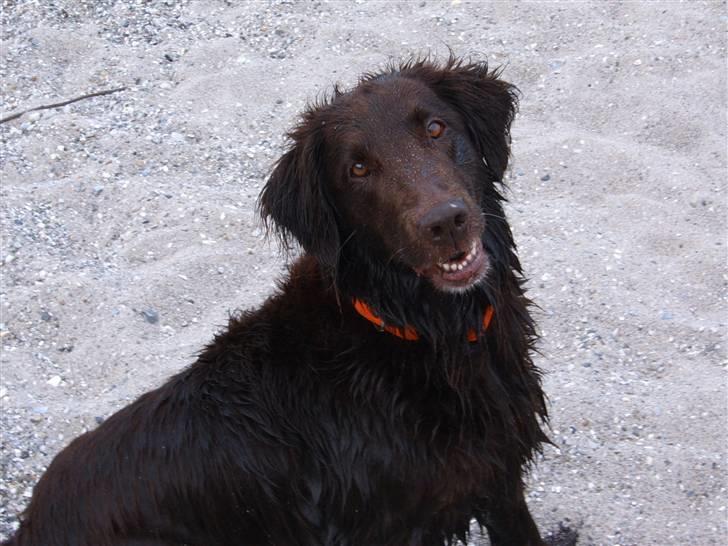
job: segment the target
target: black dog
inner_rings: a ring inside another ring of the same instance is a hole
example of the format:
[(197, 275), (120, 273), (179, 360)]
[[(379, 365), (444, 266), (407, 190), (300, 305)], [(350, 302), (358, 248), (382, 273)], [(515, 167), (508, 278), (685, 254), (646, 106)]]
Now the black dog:
[[(195, 364), (70, 444), (53, 462), (38, 484), (12, 544), (39, 546), (233, 546), (246, 545), (427, 546), (466, 541), (472, 517), (486, 527), (493, 545), (544, 545), (525, 503), (521, 471), (546, 439), (540, 425), (546, 413), (538, 372), (528, 355), (535, 338), (519, 263), (498, 188), (509, 158), (509, 129), (516, 107), (514, 88), (483, 64), (450, 60), (445, 63), (414, 61), (363, 78), (358, 86), (310, 109), (292, 136), (292, 148), (280, 159), (259, 200), (263, 217), (276, 225), (285, 245), (296, 239), (305, 251), (277, 292), (260, 309), (242, 314), (204, 350)], [(573, 543), (574, 535), (566, 532), (559, 543)]]

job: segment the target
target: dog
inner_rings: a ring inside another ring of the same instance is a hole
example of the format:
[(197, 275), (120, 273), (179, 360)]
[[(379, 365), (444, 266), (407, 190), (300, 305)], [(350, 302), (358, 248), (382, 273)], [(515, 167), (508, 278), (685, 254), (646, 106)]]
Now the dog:
[(72, 442), (53, 461), (37, 485), (16, 534), (7, 544), (18, 546), (310, 546), (434, 546), (466, 541), (474, 518), (495, 546), (574, 544), (575, 532), (564, 531), (549, 541), (542, 539), (524, 500), (523, 470), (548, 440), (543, 430), (547, 412), (538, 371), (529, 355), (537, 338), (514, 241), (504, 213), (501, 182), (509, 160), (510, 127), (517, 109), (517, 89), (484, 63), (451, 57), (447, 60), (413, 59), (364, 76), (353, 90), (341, 91), (309, 107), (290, 136), (292, 144), (276, 164), (258, 200), (262, 218), (287, 249), (303, 248), (278, 290), (260, 308), (240, 314), (201, 353), (194, 364)]

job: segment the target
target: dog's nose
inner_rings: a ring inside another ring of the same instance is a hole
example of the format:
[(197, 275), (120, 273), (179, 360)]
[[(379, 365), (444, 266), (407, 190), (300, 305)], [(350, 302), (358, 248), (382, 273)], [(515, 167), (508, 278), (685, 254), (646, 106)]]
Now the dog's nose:
[(467, 207), (462, 199), (454, 199), (438, 204), (432, 208), (422, 216), (419, 222), (419, 226), (423, 236), (432, 238), (435, 242), (450, 236), (457, 238), (458, 234), (464, 231), (467, 227), (468, 217)]

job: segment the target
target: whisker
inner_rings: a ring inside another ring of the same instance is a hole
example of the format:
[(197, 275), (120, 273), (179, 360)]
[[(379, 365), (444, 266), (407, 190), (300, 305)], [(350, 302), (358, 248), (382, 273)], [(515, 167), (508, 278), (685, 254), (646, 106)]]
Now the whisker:
[(483, 217), (487, 216), (495, 218), (502, 220), (506, 220), (505, 216), (497, 215), (492, 213), (488, 213), (481, 211), (481, 214)]
[(392, 253), (387, 261), (386, 265), (389, 266), (395, 258), (405, 252), (405, 251), (407, 247), (402, 247)]
[(349, 234), (349, 236), (339, 245), (338, 252), (339, 253), (343, 250), (344, 246), (353, 238), (356, 233), (356, 229)]

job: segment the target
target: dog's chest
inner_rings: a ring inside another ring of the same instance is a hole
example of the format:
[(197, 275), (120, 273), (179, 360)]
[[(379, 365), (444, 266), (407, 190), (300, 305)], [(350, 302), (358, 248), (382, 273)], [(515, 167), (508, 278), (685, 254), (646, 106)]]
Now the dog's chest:
[(500, 446), (504, 433), (502, 424), (494, 420), (486, 398), (479, 395), (486, 390), (481, 378), (470, 377), (474, 383), (465, 391), (458, 391), (446, 386), (436, 388), (415, 384), (401, 385), (365, 402), (347, 417), (353, 421), (340, 427), (353, 437), (341, 436), (337, 452), (330, 455), (340, 460), (333, 466), (350, 468), (354, 478), (351, 482), (341, 481), (343, 497), (360, 498), (364, 504), (391, 505), (395, 510), (433, 513), (472, 502), (488, 490), (497, 473), (498, 459), (506, 456), (506, 446)]

